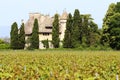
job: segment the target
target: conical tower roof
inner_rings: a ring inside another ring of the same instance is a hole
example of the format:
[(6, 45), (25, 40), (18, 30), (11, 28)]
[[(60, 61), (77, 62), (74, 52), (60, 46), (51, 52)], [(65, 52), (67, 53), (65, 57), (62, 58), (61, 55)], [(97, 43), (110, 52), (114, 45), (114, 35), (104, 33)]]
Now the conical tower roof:
[(64, 20), (65, 19), (67, 19), (68, 14), (64, 9), (62, 16), (59, 18)]

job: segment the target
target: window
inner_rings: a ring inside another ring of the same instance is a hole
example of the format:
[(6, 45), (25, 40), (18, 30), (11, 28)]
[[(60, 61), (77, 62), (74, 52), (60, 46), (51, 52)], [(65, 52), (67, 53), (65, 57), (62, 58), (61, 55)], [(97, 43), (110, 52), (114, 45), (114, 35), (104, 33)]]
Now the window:
[(47, 26), (44, 28), (48, 29), (52, 29), (52, 26)]
[(49, 36), (49, 33), (43, 33), (44, 36)]

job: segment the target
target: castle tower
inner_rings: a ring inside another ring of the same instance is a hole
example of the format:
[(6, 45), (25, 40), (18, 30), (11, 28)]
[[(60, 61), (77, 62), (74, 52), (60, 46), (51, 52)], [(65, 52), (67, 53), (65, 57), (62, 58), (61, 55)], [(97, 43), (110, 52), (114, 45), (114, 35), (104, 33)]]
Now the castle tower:
[(60, 41), (63, 41), (65, 33), (66, 27), (67, 17), (68, 15), (66, 11), (64, 9), (63, 13), (60, 18), (60, 33), (61, 31), (60, 37)]

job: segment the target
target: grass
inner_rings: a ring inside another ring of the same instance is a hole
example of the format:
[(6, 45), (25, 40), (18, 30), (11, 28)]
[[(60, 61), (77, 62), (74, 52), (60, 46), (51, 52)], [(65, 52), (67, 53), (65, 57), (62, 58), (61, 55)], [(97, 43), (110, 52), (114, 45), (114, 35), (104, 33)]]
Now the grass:
[(0, 79), (4, 80), (8, 79), (9, 80), (115, 80), (117, 75), (119, 78), (120, 76), (120, 52), (118, 51), (87, 51), (73, 50), (70, 49), (66, 50), (36, 50), (30, 51), (24, 50), (26, 51), (20, 50), (10, 50), (6, 51), (4, 50), (0, 51)]

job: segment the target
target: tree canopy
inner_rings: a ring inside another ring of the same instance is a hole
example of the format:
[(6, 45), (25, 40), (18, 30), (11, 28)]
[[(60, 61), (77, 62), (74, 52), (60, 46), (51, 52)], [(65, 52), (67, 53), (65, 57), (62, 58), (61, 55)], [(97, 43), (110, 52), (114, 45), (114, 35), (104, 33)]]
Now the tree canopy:
[(120, 2), (117, 2), (117, 4), (112, 3), (111, 5), (110, 3), (110, 5), (107, 12), (103, 21), (103, 28), (102, 26), (103, 31), (101, 41), (102, 44), (105, 45), (109, 46), (114, 49), (118, 49), (116, 50), (120, 49), (120, 44), (119, 40), (120, 40), (119, 38), (120, 34)]

